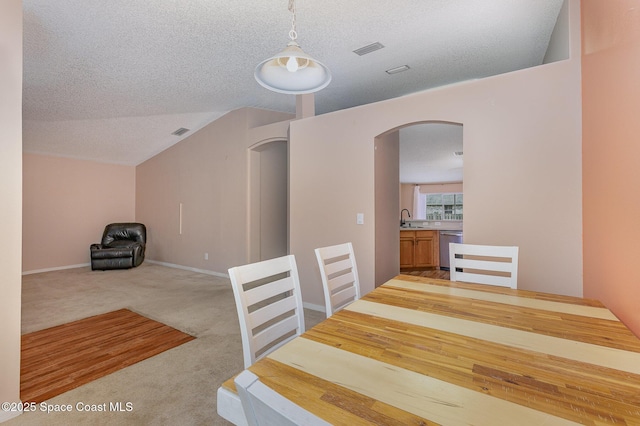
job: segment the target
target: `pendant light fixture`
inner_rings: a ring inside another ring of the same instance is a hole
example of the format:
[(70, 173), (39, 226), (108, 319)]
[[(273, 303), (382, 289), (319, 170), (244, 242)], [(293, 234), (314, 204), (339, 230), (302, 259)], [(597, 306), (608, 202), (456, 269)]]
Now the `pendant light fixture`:
[(289, 0), (289, 9), (292, 14), (292, 28), (289, 33), (290, 41), (285, 49), (274, 56), (262, 62), (256, 67), (255, 76), (258, 83), (268, 89), (276, 92), (288, 94), (304, 94), (316, 92), (327, 86), (331, 80), (331, 73), (327, 67), (304, 52), (297, 42), (295, 0)]

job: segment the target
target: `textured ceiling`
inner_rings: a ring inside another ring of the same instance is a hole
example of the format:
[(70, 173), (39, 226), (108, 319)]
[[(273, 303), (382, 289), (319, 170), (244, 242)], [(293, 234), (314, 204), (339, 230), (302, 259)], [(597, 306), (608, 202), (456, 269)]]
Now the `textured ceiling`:
[(463, 182), (463, 156), (457, 156), (453, 154), (463, 152), (463, 126), (458, 124), (436, 123), (429, 123), (410, 126), (400, 129), (400, 183), (436, 183)]
[[(295, 96), (271, 92), (256, 84), (253, 75), (256, 64), (285, 47), (291, 23), (287, 0), (156, 0), (134, 1), (64, 0), (24, 0), (24, 151), (130, 165), (136, 165), (182, 139), (170, 133), (181, 127), (192, 129), (183, 138), (233, 109), (250, 106), (295, 113)], [(333, 79), (329, 87), (315, 94), (316, 114), (320, 114), (400, 96), (438, 86), (508, 72), (541, 64), (563, 0), (408, 0), (402, 1), (362, 0), (296, 0), (298, 41), (304, 50), (331, 68)], [(378, 41), (386, 47), (362, 57), (355, 54), (353, 50)], [(411, 70), (390, 76), (385, 70), (407, 64)]]

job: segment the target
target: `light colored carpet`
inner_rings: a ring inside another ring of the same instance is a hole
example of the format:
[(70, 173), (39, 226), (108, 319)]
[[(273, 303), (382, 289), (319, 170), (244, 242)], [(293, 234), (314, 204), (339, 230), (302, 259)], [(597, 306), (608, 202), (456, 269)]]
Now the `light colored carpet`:
[[(194, 335), (197, 339), (48, 400), (44, 404), (71, 404), (72, 412), (43, 412), (39, 404), (34, 412), (27, 412), (3, 424), (10, 426), (27, 425), (229, 425), (216, 414), (216, 391), (222, 382), (243, 369), (242, 348), (238, 320), (232, 290), (228, 279), (146, 263), (137, 268), (117, 271), (91, 271), (88, 267), (23, 276), (22, 293), (22, 334), (122, 308), (126, 308), (185, 332)], [(324, 319), (322, 312), (304, 310), (307, 329)], [(106, 403), (107, 412), (85, 412), (77, 410), (78, 404), (99, 406)], [(124, 411), (108, 411), (111, 404), (121, 403)]]

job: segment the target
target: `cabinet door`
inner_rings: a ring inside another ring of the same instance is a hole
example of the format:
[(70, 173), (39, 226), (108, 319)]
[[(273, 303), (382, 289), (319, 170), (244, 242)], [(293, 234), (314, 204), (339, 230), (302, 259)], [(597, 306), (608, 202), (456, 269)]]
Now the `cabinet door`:
[(433, 238), (420, 238), (416, 239), (415, 254), (415, 266), (420, 267), (426, 267), (435, 266), (434, 259), (433, 242)]
[(438, 266), (439, 260), (438, 239), (438, 235), (437, 231), (418, 231), (416, 236), (415, 247), (415, 267), (434, 267)]
[(414, 267), (414, 238), (412, 234), (410, 237), (405, 236), (401, 234), (400, 241), (400, 268)]

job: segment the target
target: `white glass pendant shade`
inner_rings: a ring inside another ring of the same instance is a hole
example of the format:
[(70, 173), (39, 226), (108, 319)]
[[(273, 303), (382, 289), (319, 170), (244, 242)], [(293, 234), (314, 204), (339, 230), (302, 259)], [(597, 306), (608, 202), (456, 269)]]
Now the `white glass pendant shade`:
[(331, 82), (331, 74), (328, 68), (323, 64), (306, 54), (295, 41), (291, 41), (283, 51), (259, 64), (255, 71), (255, 77), (258, 83), (268, 89), (276, 92), (288, 94), (300, 94), (313, 93), (326, 87)]

